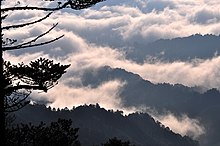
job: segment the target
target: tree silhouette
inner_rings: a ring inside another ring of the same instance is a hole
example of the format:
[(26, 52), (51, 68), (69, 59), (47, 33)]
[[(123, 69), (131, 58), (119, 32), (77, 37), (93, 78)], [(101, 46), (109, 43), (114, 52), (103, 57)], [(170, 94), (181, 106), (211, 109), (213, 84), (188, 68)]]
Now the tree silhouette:
[[(36, 24), (48, 18), (54, 12), (62, 9), (67, 8), (78, 10), (90, 7), (104, 0), (64, 0), (56, 1), (58, 6), (52, 7), (28, 6), (22, 6), (16, 5), (12, 7), (2, 7), (3, 0), (1, 0), (0, 6), (1, 8), (1, 26), (0, 30), (1, 34), (0, 65), (0, 138), (1, 142), (0, 145), (5, 145), (5, 118), (7, 113), (16, 111), (28, 104), (27, 98), (33, 90), (40, 90), (44, 92), (53, 87), (58, 83), (58, 79), (65, 73), (69, 65), (62, 65), (59, 63), (55, 63), (51, 60), (43, 58), (33, 61), (28, 65), (21, 63), (17, 65), (12, 65), (9, 61), (5, 61), (3, 57), (3, 53), (4, 51), (20, 49), (33, 47), (40, 46), (51, 43), (58, 40), (65, 35), (61, 35), (53, 39), (42, 42), (39, 42), (39, 39), (42, 38), (52, 31), (58, 24), (55, 24), (49, 29), (41, 34), (30, 40), (25, 42), (18, 43), (16, 39), (6, 38), (4, 36), (5, 31), (13, 29), (17, 29)], [(48, 13), (43, 17), (34, 21), (30, 22), (26, 22), (19, 24), (15, 24), (3, 26), (3, 22), (9, 17), (8, 13), (11, 12), (24, 11), (28, 10), (39, 11), (44, 11)], [(49, 1), (55, 1), (51, 0)]]
[(48, 126), (44, 123), (42, 122), (38, 125), (32, 125), (31, 123), (18, 125), (14, 127), (8, 128), (6, 131), (6, 137), (7, 135), (6, 141), (6, 145), (9, 146), (21, 146), (25, 145), (44, 146), (48, 145), (55, 146), (80, 146), (80, 142), (78, 141), (78, 137), (77, 133), (79, 129), (75, 127), (75, 129), (71, 127), (72, 123), (72, 120), (58, 119), (58, 121), (57, 122), (53, 122), (49, 125)]
[(105, 143), (101, 145), (104, 146), (133, 146), (135, 145), (131, 145), (130, 141), (123, 141), (115, 137), (110, 139)]

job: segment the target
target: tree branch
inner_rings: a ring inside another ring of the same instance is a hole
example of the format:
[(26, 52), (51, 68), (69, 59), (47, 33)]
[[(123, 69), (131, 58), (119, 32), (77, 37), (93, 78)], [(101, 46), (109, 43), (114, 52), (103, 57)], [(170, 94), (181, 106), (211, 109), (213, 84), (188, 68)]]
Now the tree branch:
[(9, 112), (8, 113), (17, 111), (24, 107), (25, 106), (30, 102), (28, 101), (24, 103), (13, 104), (15, 105), (10, 106), (10, 108), (5, 108), (5, 112)]
[(8, 92), (15, 91), (20, 89), (33, 90), (44, 90), (42, 91), (47, 92), (48, 89), (45, 87), (37, 85), (18, 85), (16, 86), (8, 87), (5, 89), (6, 93)]
[(27, 94), (24, 98), (20, 99), (19, 97), (14, 100), (13, 101), (10, 97), (10, 103), (12, 104), (8, 105), (10, 104), (7, 104), (9, 102), (6, 102), (7, 105), (4, 107), (6, 107), (5, 110), (7, 112), (12, 112), (20, 109), (26, 105), (28, 103), (30, 103), (26, 101), (25, 103), (25, 101), (28, 97), (30, 94), (31, 93)]
[(58, 7), (50, 8), (38, 7), (30, 6), (18, 7), (14, 7), (2, 8), (1, 10), (3, 13), (8, 11), (25, 10), (33, 10), (50, 11), (55, 11), (60, 10), (64, 8), (68, 8), (67, 7), (77, 10), (78, 10), (90, 7), (95, 4), (106, 0), (69, 0), (66, 2), (62, 4), (64, 5), (58, 5)]
[(63, 37), (65, 35), (62, 35), (54, 39), (44, 42), (31, 45), (21, 46), (20, 45), (8, 47), (2, 47), (3, 52), (4, 51), (9, 50), (13, 50), (25, 48), (34, 47), (43, 45), (51, 43), (56, 41)]
[(6, 18), (8, 15), (8, 14), (1, 16), (1, 18), (2, 20)]
[(37, 23), (42, 21), (49, 17), (53, 12), (51, 12), (44, 17), (38, 20), (32, 22), (21, 24), (8, 26), (2, 27), (2, 30), (6, 29), (15, 28), (23, 27), (29, 25)]
[(2, 8), (1, 10), (3, 13), (9, 11), (24, 10), (33, 10), (48, 11), (56, 11), (64, 8), (68, 6), (66, 5), (69, 5), (69, 1), (65, 3), (61, 6), (54, 8), (48, 8), (40, 7), (30, 6), (16, 7), (12, 7)]
[(58, 24), (57, 22), (54, 26), (53, 26), (47, 31), (38, 36), (32, 40), (27, 42), (25, 42), (21, 44), (17, 45), (21, 47), (27, 45), (31, 45), (31, 43), (35, 42), (40, 38), (47, 34), (55, 28)]

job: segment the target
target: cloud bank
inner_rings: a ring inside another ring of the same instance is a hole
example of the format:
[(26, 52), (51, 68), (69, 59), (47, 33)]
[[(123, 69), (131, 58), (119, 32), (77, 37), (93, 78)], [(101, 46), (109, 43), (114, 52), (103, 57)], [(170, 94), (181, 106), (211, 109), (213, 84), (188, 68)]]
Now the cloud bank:
[[(67, 64), (71, 63), (71, 69), (68, 74), (75, 72), (81, 72), (87, 68), (95, 68), (107, 65), (114, 67), (119, 67), (138, 74), (145, 79), (157, 83), (161, 82), (180, 83), (189, 86), (203, 86), (207, 88), (216, 88), (220, 89), (220, 77), (219, 70), (220, 56), (214, 56), (206, 60), (202, 60), (196, 59), (190, 62), (179, 62), (181, 61), (168, 62), (156, 61), (152, 63), (147, 59), (144, 64), (139, 64), (133, 61), (126, 59), (126, 53), (133, 49), (135, 43), (143, 44), (143, 46), (147, 43), (160, 38), (172, 38), (180, 36), (182, 37), (197, 33), (205, 34), (210, 33), (220, 35), (219, 10), (220, 5), (216, 2), (198, 1), (167, 1), (163, 0), (155, 1), (142, 0), (130, 1), (118, 1), (110, 0), (99, 4), (92, 8), (79, 11), (75, 11), (65, 10), (54, 14), (47, 20), (33, 27), (29, 26), (15, 31), (15, 30), (6, 31), (4, 34), (10, 38), (16, 38), (21, 42), (31, 38), (42, 33), (55, 23), (60, 22), (57, 28), (40, 41), (43, 41), (63, 34), (66, 36), (55, 43), (41, 47), (37, 47), (30, 49), (25, 49), (17, 51), (9, 51), (5, 54), (12, 54), (5, 58), (13, 60), (18, 57), (18, 61), (22, 60), (22, 54), (28, 60), (27, 56), (23, 53), (29, 53), (33, 56), (47, 56)], [(26, 12), (12, 13), (6, 23), (10, 23), (18, 21), (29, 20), (44, 16), (43, 12), (38, 13), (30, 11)], [(14, 58), (9, 58), (14, 55)]]
[[(220, 13), (219, 9), (220, 5), (216, 0), (209, 2), (201, 0), (197, 1), (190, 0), (186, 1), (174, 0), (176, 1), (160, 0), (155, 1), (147, 0), (125, 0), (119, 1), (113, 0), (109, 0), (98, 4), (92, 8), (79, 11), (68, 10), (64, 10), (57, 12), (38, 26), (44, 27), (48, 27), (57, 22), (61, 22), (56, 30), (66, 30), (67, 32), (71, 32), (89, 42), (99, 45), (107, 45), (115, 48), (126, 47), (130, 47), (136, 43), (145, 44), (161, 38), (171, 38), (188, 36), (196, 33), (205, 34), (213, 34), (220, 35)], [(7, 20), (9, 22), (20, 22), (25, 20), (27, 21), (37, 17), (43, 16), (44, 12), (33, 12), (21, 12), (11, 13)], [(40, 5), (52, 5), (51, 3), (35, 2)], [(33, 1), (24, 1), (33, 5)], [(28, 31), (20, 31), (24, 33)], [(21, 4), (26, 5), (21, 2)]]
[[(162, 38), (172, 38), (180, 36), (182, 37), (197, 33), (205, 34), (209, 33), (218, 35), (220, 34), (219, 11), (219, 3), (216, 1), (179, 1), (181, 0), (172, 1), (160, 0), (156, 1), (140, 0), (130, 1), (124, 0), (119, 2), (114, 0), (109, 0), (99, 4), (92, 8), (79, 11), (64, 10), (54, 13), (51, 17), (39, 24), (33, 27), (29, 26), (18, 30), (12, 30), (5, 32), (5, 35), (11, 38), (16, 38), (22, 42), (28, 38), (33, 37), (42, 33), (55, 23), (60, 22), (59, 26), (42, 40), (52, 39), (61, 34), (65, 34), (65, 37), (55, 43), (41, 47), (37, 47), (30, 49), (25, 49), (17, 51), (9, 51), (5, 53), (5, 58), (14, 62), (22, 61), (27, 62), (39, 56), (48, 57), (66, 64), (71, 63), (71, 67), (61, 81), (62, 87), (69, 90), (74, 90), (74, 87), (68, 88), (63, 82), (69, 79), (73, 75), (79, 81), (75, 84), (80, 84), (80, 72), (88, 68), (96, 68), (108, 65), (114, 68), (117, 67), (126, 69), (128, 71), (138, 74), (145, 79), (157, 83), (166, 82), (175, 84), (180, 83), (189, 86), (202, 86), (206, 88), (216, 88), (220, 89), (220, 56), (215, 56), (212, 58), (205, 60), (196, 59), (190, 62), (182, 62), (178, 61), (170, 62), (165, 62), (158, 60), (153, 63), (147, 60), (143, 64), (139, 64), (133, 61), (126, 59), (126, 52), (133, 47), (135, 43), (145, 44), (154, 40)], [(5, 23), (19, 22), (31, 20), (35, 17), (39, 18), (45, 15), (43, 12), (35, 12), (31, 11), (27, 12), (11, 13)], [(23, 1), (21, 5), (28, 3), (30, 1)], [(35, 2), (44, 5), (48, 3)], [(82, 93), (86, 90), (81, 89)], [(35, 4), (33, 1), (31, 4)]]
[(180, 134), (183, 136), (187, 135), (188, 136), (192, 137), (194, 139), (198, 139), (201, 135), (205, 134), (205, 129), (203, 125), (196, 119), (191, 118), (189, 117), (185, 114), (183, 114), (179, 116), (177, 116), (170, 112), (166, 112), (168, 113), (163, 115), (157, 113), (157, 114), (150, 112), (150, 113), (155, 119), (159, 121), (164, 125), (170, 128), (171, 130)]
[[(121, 82), (116, 80), (104, 83), (98, 87), (96, 88), (85, 87), (77, 88), (72, 88), (67, 86), (62, 83), (61, 83), (56, 87), (55, 87), (48, 92), (48, 94), (44, 93), (39, 94), (35, 94), (33, 100), (49, 100), (49, 105), (52, 107), (56, 107), (63, 108), (67, 107), (71, 110), (73, 106), (77, 106), (85, 104), (94, 104), (98, 103), (103, 106), (107, 109), (121, 109), (121, 102), (119, 96), (120, 88), (125, 84)], [(60, 90), (57, 93), (56, 90)]]

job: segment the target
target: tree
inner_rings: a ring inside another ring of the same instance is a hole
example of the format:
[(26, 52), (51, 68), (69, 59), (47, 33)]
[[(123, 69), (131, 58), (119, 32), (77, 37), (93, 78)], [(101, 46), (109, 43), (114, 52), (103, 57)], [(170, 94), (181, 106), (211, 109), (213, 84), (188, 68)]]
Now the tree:
[[(13, 29), (17, 29), (31, 25), (34, 25), (48, 18), (54, 12), (62, 9), (67, 8), (78, 10), (90, 7), (100, 2), (105, 0), (63, 0), (57, 1), (57, 6), (55, 7), (26, 6), (2, 7), (2, 2), (5, 0), (1, 0), (1, 23), (1, 28), (0, 30), (1, 34), (0, 65), (0, 138), (1, 142), (0, 145), (5, 145), (5, 118), (7, 113), (16, 111), (28, 104), (27, 98), (33, 90), (40, 90), (44, 92), (53, 87), (58, 83), (58, 79), (66, 72), (66, 69), (71, 65), (62, 65), (59, 63), (55, 63), (51, 60), (43, 58), (38, 59), (35, 61), (33, 61), (28, 65), (21, 63), (17, 65), (12, 65), (9, 61), (5, 61), (3, 57), (3, 53), (4, 51), (20, 49), (33, 47), (40, 46), (51, 43), (58, 40), (65, 35), (62, 35), (53, 39), (42, 42), (36, 42), (41, 38), (42, 38), (53, 30), (58, 24), (55, 24), (49, 29), (43, 33), (37, 36), (33, 39), (26, 42), (18, 43), (16, 39), (6, 38), (4, 36), (4, 32)], [(35, 21), (22, 23), (23, 24), (15, 24), (3, 26), (3, 22), (9, 17), (8, 12), (25, 11), (27, 10), (42, 11), (48, 12), (45, 16), (40, 19), (36, 19)]]
[(104, 146), (133, 146), (135, 145), (131, 145), (130, 141), (123, 141), (115, 137), (110, 139), (105, 143), (101, 145)]
[(45, 146), (49, 145), (64, 146), (80, 146), (80, 142), (78, 141), (78, 137), (77, 133), (79, 129), (75, 127), (75, 129), (71, 127), (72, 123), (72, 120), (58, 119), (58, 121), (57, 122), (53, 122), (49, 125), (48, 126), (44, 123), (42, 122), (38, 125), (32, 125), (31, 123), (27, 124), (23, 124), (19, 125), (6, 129), (6, 137), (7, 135), (6, 144), (8, 146), (19, 146), (26, 145)]

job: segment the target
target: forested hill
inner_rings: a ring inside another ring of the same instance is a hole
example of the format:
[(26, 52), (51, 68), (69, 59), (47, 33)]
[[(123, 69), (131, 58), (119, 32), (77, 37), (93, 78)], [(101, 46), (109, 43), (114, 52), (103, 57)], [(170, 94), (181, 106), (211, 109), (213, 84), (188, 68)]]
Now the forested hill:
[(182, 61), (189, 61), (189, 60), (197, 58), (202, 59), (209, 59), (216, 55), (219, 55), (220, 51), (220, 34), (219, 36), (211, 35), (204, 35), (197, 34), (186, 37), (170, 39), (161, 39), (151, 43), (147, 44), (140, 44), (136, 43), (134, 46), (133, 52), (128, 53), (128, 57), (139, 62), (143, 62), (146, 58), (147, 56), (151, 56), (156, 57), (159, 59), (171, 61), (181, 60)]
[(133, 144), (140, 146), (198, 146), (198, 142), (192, 140), (188, 137), (182, 137), (181, 135), (173, 133), (169, 128), (164, 126), (159, 122), (155, 121), (151, 116), (145, 113), (134, 113), (127, 116), (123, 116), (121, 111), (114, 111), (110, 110), (108, 111), (101, 107), (97, 104), (98, 105), (87, 105), (76, 107), (71, 110), (65, 109), (59, 110), (48, 108), (44, 105), (29, 105), (24, 108), (16, 113), (16, 122), (21, 122), (26, 123), (31, 122), (35, 124), (39, 123), (41, 121), (48, 123), (52, 121), (55, 121), (59, 118), (72, 119), (74, 127), (79, 127), (79, 139), (82, 145), (85, 146), (99, 145), (104, 142), (109, 138), (116, 137), (121, 139), (128, 140)]
[(207, 91), (203, 93), (197, 91), (198, 89), (194, 87), (189, 87), (179, 84), (160, 83), (156, 84), (152, 83), (149, 81), (145, 80), (138, 75), (120, 68), (112, 68), (107, 66), (96, 69), (92, 69), (85, 71), (82, 77), (82, 82), (83, 86), (87, 86), (93, 88), (95, 88), (108, 81), (118, 80), (126, 83), (120, 91), (120, 97), (124, 106), (136, 106), (145, 105), (148, 107), (153, 107), (158, 110), (162, 110), (164, 109), (172, 111), (178, 113), (188, 113), (189, 115), (196, 116), (201, 112), (207, 108), (215, 107), (219, 106), (220, 98), (220, 92), (214, 88)]
[(219, 146), (220, 141), (219, 136), (219, 132), (220, 128), (219, 124), (220, 120), (220, 116), (216, 115), (220, 112), (220, 93), (217, 89), (213, 88), (206, 91), (204, 93), (198, 92), (198, 88), (190, 87), (185, 86), (180, 84), (174, 84), (164, 83), (154, 84), (148, 81), (143, 79), (138, 75), (119, 68), (111, 68), (107, 66), (97, 69), (91, 69), (86, 71), (82, 77), (83, 86), (87, 86), (93, 88), (95, 88), (104, 83), (110, 81), (114, 80), (118, 80), (126, 83), (120, 91), (119, 96), (122, 102), (123, 106), (128, 107), (137, 106), (144, 106), (154, 108), (161, 113), (165, 110), (174, 113), (181, 115), (182, 114), (186, 114), (192, 118), (199, 119), (205, 127), (206, 131), (204, 135), (199, 140), (202, 146), (212, 145), (213, 146)]

